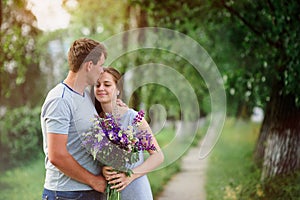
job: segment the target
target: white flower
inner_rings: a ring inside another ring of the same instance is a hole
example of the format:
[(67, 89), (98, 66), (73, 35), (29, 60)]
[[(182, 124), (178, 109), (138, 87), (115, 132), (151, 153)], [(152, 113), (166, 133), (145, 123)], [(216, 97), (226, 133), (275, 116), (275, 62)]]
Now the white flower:
[(99, 143), (101, 141), (103, 137), (101, 133), (96, 134), (95, 136), (98, 140)]

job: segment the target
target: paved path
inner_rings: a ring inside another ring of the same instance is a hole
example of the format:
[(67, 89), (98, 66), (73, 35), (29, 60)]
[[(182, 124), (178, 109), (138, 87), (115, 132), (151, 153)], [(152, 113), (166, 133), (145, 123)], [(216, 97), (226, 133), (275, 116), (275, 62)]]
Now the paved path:
[[(205, 183), (205, 175), (209, 157), (200, 160), (199, 158), (200, 148), (201, 142), (199, 142), (198, 146), (191, 148), (188, 152), (182, 159), (182, 166), (181, 170), (178, 174), (174, 175), (165, 187), (163, 192), (161, 194), (157, 199), (158, 200), (205, 200), (206, 198), (205, 187), (204, 189)], [(206, 145), (202, 146), (205, 147)]]

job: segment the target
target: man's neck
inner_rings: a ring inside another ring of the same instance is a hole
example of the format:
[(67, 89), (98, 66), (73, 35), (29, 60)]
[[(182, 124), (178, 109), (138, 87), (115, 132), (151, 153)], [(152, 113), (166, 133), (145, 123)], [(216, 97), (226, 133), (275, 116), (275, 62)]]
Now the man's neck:
[(68, 76), (66, 78), (63, 82), (67, 85), (73, 90), (78, 93), (82, 95), (84, 94), (84, 90), (87, 86), (87, 85), (82, 79), (79, 75), (79, 73), (75, 73), (71, 71), (69, 71)]

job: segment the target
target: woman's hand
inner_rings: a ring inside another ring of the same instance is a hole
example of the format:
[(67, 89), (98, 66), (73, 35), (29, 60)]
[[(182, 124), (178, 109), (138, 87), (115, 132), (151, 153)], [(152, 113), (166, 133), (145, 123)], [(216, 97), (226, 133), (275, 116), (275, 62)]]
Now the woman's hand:
[(104, 178), (107, 180), (109, 180), (109, 178), (113, 175), (117, 174), (117, 172), (113, 170), (113, 168), (109, 166), (104, 166), (102, 169), (102, 173)]
[(124, 189), (134, 180), (133, 175), (133, 173), (131, 176), (127, 176), (124, 172), (122, 172), (109, 176), (107, 180), (110, 185), (111, 185), (111, 189), (117, 189), (118, 192)]
[(121, 99), (117, 99), (116, 101), (117, 105), (121, 107), (125, 107), (128, 108), (128, 107)]
[(117, 189), (118, 192), (122, 190), (130, 184), (134, 179), (133, 174), (130, 175), (132, 176), (127, 176), (126, 173), (119, 172), (119, 173), (112, 168), (113, 167), (107, 166), (105, 166), (102, 168), (102, 172), (104, 177), (108, 182), (111, 186), (111, 189)]

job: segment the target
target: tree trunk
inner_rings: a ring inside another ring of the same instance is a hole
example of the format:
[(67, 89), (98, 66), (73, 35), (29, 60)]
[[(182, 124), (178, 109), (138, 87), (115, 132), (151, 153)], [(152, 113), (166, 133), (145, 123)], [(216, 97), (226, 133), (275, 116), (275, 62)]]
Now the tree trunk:
[(3, 18), (2, 5), (2, 0), (0, 0), (0, 29), (1, 31), (2, 21), (3, 23)]
[(259, 139), (257, 144), (255, 156), (258, 159), (263, 157), (262, 174), (262, 180), (274, 177), (278, 175), (288, 174), (300, 169), (300, 108), (296, 106), (294, 95), (284, 95), (280, 94), (281, 88), (279, 83), (277, 87), (273, 87), (274, 92), (272, 94), (271, 99), (267, 108), (265, 117), (262, 126)]
[[(137, 22), (138, 28), (143, 28), (148, 26), (147, 12), (146, 12), (145, 8), (141, 8), (138, 15), (137, 16)], [(139, 43), (144, 43), (146, 39), (145, 30), (144, 31), (143, 29), (139, 31), (138, 40)]]
[(132, 5), (128, 4), (127, 3), (125, 11), (125, 15), (124, 18), (128, 20), (125, 20), (123, 26), (123, 30), (125, 33), (123, 34), (122, 43), (123, 49), (126, 51), (128, 48), (128, 33), (125, 31), (128, 31), (130, 28), (130, 23), (129, 25), (130, 20), (131, 6)]
[[(2, 28), (1, 30), (3, 19), (2, 4), (2, 0), (0, 0), (0, 41), (2, 41)], [(3, 93), (2, 88), (3, 84), (2, 83), (2, 77), (1, 77), (2, 75), (0, 74), (0, 96), (1, 94), (0, 100), (1, 104), (0, 105), (4, 105), (2, 103), (2, 98), (3, 94), (1, 93)], [(2, 72), (3, 62), (3, 61), (0, 61), (0, 69)], [(3, 48), (2, 45), (2, 43), (0, 43), (1, 50)]]
[(245, 120), (249, 120), (251, 116), (252, 112), (250, 109), (250, 107), (246, 104), (248, 103), (240, 102), (238, 106), (237, 113), (237, 118), (239, 118)]
[(260, 131), (260, 134), (256, 144), (256, 146), (254, 154), (254, 160), (258, 167), (261, 168), (262, 168), (263, 160), (264, 159), (265, 143), (267, 136), (270, 130), (271, 118), (271, 103), (268, 103), (266, 107), (264, 117)]
[[(137, 10), (136, 15), (136, 19), (138, 28), (143, 28), (148, 26), (147, 14), (145, 10), (145, 8), (140, 7), (136, 7)], [(137, 110), (141, 102), (140, 96), (142, 95), (140, 90), (133, 92), (132, 103), (132, 107)], [(146, 34), (144, 30), (140, 30), (138, 34), (137, 42), (140, 44), (142, 44), (145, 42), (146, 38)], [(137, 66), (144, 64), (142, 59), (139, 54), (139, 56), (136, 57), (135, 64)]]

